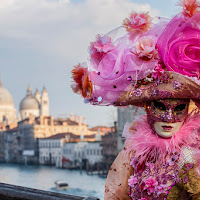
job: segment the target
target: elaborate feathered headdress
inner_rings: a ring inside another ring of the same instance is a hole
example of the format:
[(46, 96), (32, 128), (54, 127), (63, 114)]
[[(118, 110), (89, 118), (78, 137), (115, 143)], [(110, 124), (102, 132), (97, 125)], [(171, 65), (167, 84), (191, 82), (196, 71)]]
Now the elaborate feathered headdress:
[[(153, 23), (153, 19), (146, 13), (139, 13), (133, 12), (130, 17), (125, 19), (122, 26), (103, 36), (98, 35), (96, 41), (91, 43), (89, 48), (90, 56), (90, 68), (82, 64), (78, 64), (72, 71), (72, 77), (74, 81), (72, 87), (73, 91), (82, 95), (87, 102), (96, 105), (113, 105), (118, 106), (131, 105), (140, 105), (147, 100), (171, 98), (189, 98), (195, 100), (200, 100), (200, 18), (199, 3), (195, 0), (182, 0), (181, 5), (183, 9), (181, 13), (178, 14), (170, 20), (164, 20), (159, 17), (155, 19), (157, 23)], [(114, 40), (113, 33), (121, 29), (125, 29), (127, 33)]]

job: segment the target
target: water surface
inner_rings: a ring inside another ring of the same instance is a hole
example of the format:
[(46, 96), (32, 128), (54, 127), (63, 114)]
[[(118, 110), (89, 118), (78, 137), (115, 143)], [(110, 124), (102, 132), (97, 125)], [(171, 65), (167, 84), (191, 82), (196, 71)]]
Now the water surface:
[[(88, 176), (84, 170), (81, 175), (80, 171), (75, 170), (59, 169), (54, 167), (42, 166), (35, 166), (31, 165), (25, 166), (26, 165), (6, 164), (0, 164), (0, 182), (5, 183), (22, 186), (39, 189), (48, 191), (59, 192), (67, 194), (86, 197), (90, 196), (99, 198), (103, 200), (103, 196), (105, 183), (106, 179), (102, 178), (97, 175)], [(62, 180), (68, 183), (70, 187), (68, 191), (56, 191), (54, 182), (58, 180)]]

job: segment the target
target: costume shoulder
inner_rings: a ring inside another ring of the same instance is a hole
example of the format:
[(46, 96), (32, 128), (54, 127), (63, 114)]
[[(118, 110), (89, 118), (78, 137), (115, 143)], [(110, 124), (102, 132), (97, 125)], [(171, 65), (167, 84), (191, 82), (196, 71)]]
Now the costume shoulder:
[(132, 174), (133, 173), (133, 169), (130, 165), (130, 160), (127, 154), (124, 154), (124, 150), (122, 150), (118, 155), (111, 167), (108, 174), (106, 183), (105, 188), (104, 200), (128, 200), (130, 199), (129, 194), (128, 180)]

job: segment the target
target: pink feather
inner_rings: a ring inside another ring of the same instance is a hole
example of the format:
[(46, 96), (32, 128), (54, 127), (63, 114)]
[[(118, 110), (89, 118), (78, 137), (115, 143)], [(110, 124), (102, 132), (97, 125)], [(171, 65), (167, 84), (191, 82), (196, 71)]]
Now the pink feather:
[(181, 147), (183, 145), (187, 145), (185, 146), (191, 145), (197, 142), (197, 140), (200, 136), (198, 130), (200, 127), (200, 116), (199, 111), (195, 111), (188, 115), (188, 116), (180, 130), (176, 133), (169, 139), (162, 138), (155, 134), (148, 123), (145, 115), (141, 117), (134, 122), (135, 126), (130, 126), (129, 134), (125, 133), (122, 135), (126, 135), (125, 150), (125, 154), (129, 154), (131, 158), (133, 157), (139, 160), (140, 164), (145, 161), (146, 157), (150, 157), (161, 162), (165, 160), (166, 156), (176, 151), (180, 153)]

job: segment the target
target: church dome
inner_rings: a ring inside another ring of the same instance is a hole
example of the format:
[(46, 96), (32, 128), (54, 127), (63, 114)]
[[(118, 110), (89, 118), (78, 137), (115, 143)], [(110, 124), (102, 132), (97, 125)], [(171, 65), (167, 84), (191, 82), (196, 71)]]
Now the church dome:
[(14, 104), (13, 99), (10, 93), (7, 89), (3, 88), (1, 80), (0, 81), (0, 106), (10, 106), (14, 107)]
[(33, 95), (29, 96), (27, 96), (23, 99), (22, 100), (20, 104), (20, 110), (28, 110), (32, 109), (30, 110), (34, 109), (32, 110), (37, 109), (38, 111), (39, 107), (39, 103)]
[(27, 92), (27, 94), (25, 98), (23, 99), (22, 100), (20, 104), (20, 110), (39, 110), (39, 103), (36, 98), (32, 95), (32, 91), (30, 87), (28, 87)]

